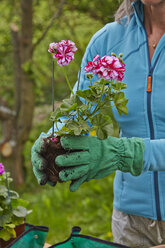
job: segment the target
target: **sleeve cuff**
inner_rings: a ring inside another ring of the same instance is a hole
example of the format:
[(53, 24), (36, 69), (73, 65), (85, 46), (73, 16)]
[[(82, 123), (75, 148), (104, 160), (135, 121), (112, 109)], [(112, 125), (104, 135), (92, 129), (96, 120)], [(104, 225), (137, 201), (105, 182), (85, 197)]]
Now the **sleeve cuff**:
[(144, 154), (143, 169), (144, 172), (149, 170), (151, 158), (151, 150), (150, 139), (148, 138), (144, 138), (143, 141), (144, 141), (145, 149)]

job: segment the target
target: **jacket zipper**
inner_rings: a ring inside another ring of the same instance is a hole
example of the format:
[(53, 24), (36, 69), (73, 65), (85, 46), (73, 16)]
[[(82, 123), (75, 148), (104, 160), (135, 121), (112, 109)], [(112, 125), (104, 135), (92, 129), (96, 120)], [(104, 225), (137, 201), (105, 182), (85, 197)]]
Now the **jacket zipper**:
[[(151, 69), (148, 76), (148, 80), (147, 97), (147, 110), (149, 123), (150, 129), (150, 137), (152, 141), (154, 138), (154, 131), (152, 118), (151, 107), (151, 100), (152, 84), (152, 79), (153, 67), (152, 70)], [(157, 220), (161, 220), (160, 202), (159, 193), (158, 176), (158, 172), (154, 172), (154, 186), (155, 194), (156, 208), (157, 216)]]
[[(152, 118), (151, 107), (151, 103), (152, 85), (152, 77), (154, 69), (158, 60), (160, 54), (158, 55), (156, 60), (155, 61), (154, 65), (151, 68), (151, 64), (149, 54), (149, 48), (147, 43), (147, 49), (148, 63), (149, 71), (148, 78), (147, 93), (147, 111), (149, 123), (150, 131), (150, 138), (151, 140), (155, 139), (153, 123)], [(158, 174), (157, 170), (156, 172), (153, 172), (154, 178), (154, 184), (155, 196), (156, 210), (157, 216), (157, 220), (161, 220), (160, 200), (159, 193), (158, 175)], [(145, 28), (144, 29), (146, 37), (146, 41), (147, 40), (147, 36)]]

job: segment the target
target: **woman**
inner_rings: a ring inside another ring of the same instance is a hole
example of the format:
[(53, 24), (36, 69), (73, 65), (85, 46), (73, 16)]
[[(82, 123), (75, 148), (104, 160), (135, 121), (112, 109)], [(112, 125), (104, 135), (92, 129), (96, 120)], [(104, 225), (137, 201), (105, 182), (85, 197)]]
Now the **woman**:
[[(164, 33), (165, 29), (165, 0), (141, 0), (134, 1), (124, 0), (116, 14), (116, 22), (108, 24), (94, 35), (87, 48), (82, 63), (82, 68), (98, 54), (101, 56), (110, 55), (112, 51), (117, 54), (121, 53), (125, 54), (123, 58), (126, 65), (126, 71), (124, 81), (128, 85), (125, 94), (128, 99), (128, 116), (119, 116), (116, 110), (112, 110), (116, 119), (120, 127), (120, 138), (109, 137), (105, 140), (99, 140), (95, 137), (62, 137), (61, 142), (64, 149), (79, 149), (75, 154), (59, 156), (55, 160), (60, 167), (66, 166), (60, 173), (60, 177), (62, 181), (74, 180), (70, 187), (70, 191), (75, 191), (84, 182), (93, 179), (98, 179), (110, 175), (113, 171), (117, 171), (114, 182), (114, 208), (112, 220), (112, 229), (115, 242), (132, 247), (148, 247), (165, 243), (165, 162), (165, 109), (163, 105), (165, 88), (165, 37)], [(44, 164), (43, 158), (39, 154), (43, 144), (42, 138), (39, 138), (33, 147), (32, 152), (32, 160), (34, 172), (40, 184), (45, 184), (47, 180), (42, 171)], [(86, 89), (88, 82), (82, 72), (80, 83), (80, 89)]]
[[(122, 212), (114, 209), (113, 216), (112, 226), (114, 238), (115, 241), (123, 244), (127, 244), (134, 248), (137, 243), (138, 247), (147, 247), (165, 242), (165, 226), (164, 217), (161, 216), (162, 209), (161, 202), (165, 197), (161, 195), (161, 188), (165, 187), (164, 178), (164, 172), (155, 172), (149, 176), (152, 183), (151, 189), (154, 193), (150, 195), (146, 193), (146, 197), (152, 196), (155, 201), (155, 207), (153, 206), (154, 204), (151, 199), (151, 205), (156, 214), (153, 219), (153, 216), (149, 216), (149, 213), (145, 213), (140, 211), (140, 207), (135, 207), (135, 213), (133, 210), (133, 215), (128, 215), (129, 211), (126, 210)], [(163, 41), (165, 45), (165, 40), (163, 37), (165, 30), (165, 0), (143, 0), (144, 7), (144, 11), (141, 28), (146, 32), (146, 38), (148, 45), (148, 49), (150, 61), (149, 63), (150, 65), (149, 73), (154, 75), (153, 71), (156, 58), (156, 49), (158, 49), (158, 42), (162, 43), (162, 49), (160, 45), (160, 49), (164, 50), (165, 46), (163, 45)], [(120, 21), (121, 17), (125, 15), (129, 16), (132, 12), (132, 8), (131, 4), (129, 0), (127, 0), (121, 5), (116, 14), (116, 21)], [(161, 130), (153, 130), (155, 129), (152, 125), (150, 128), (150, 139), (161, 139), (165, 138), (163, 134), (157, 133)], [(158, 96), (154, 95), (151, 90), (155, 90), (155, 88), (151, 89), (149, 84), (148, 86), (148, 97), (147, 103), (148, 107), (152, 105)], [(157, 122), (159, 118), (151, 116), (155, 114), (150, 113), (148, 117), (151, 126), (153, 121)], [(165, 79), (165, 76), (157, 80), (157, 83), (153, 80), (152, 84), (156, 83), (157, 85), (152, 87), (158, 87), (159, 82), (158, 80)], [(157, 164), (159, 163), (158, 154), (155, 157), (156, 161), (154, 162)], [(153, 111), (153, 107), (150, 107), (149, 112)], [(142, 202), (137, 204), (145, 205), (146, 203)], [(165, 68), (165, 64), (158, 65)], [(138, 191), (135, 190), (134, 193), (138, 195)], [(143, 180), (148, 180), (145, 175)], [(157, 141), (154, 142), (163, 142), (163, 140)], [(129, 200), (123, 204), (128, 204)], [(157, 220), (152, 223), (152, 219)], [(161, 57), (161, 53), (157, 55)], [(161, 99), (162, 104), (164, 99)], [(154, 156), (151, 151), (151, 156)], [(123, 178), (123, 181), (128, 179)], [(138, 185), (141, 182), (137, 182)], [(150, 217), (148, 218), (143, 218), (145, 217)], [(152, 103), (148, 102), (152, 101)], [(165, 59), (165, 53), (164, 56)], [(162, 125), (163, 128), (163, 122)]]

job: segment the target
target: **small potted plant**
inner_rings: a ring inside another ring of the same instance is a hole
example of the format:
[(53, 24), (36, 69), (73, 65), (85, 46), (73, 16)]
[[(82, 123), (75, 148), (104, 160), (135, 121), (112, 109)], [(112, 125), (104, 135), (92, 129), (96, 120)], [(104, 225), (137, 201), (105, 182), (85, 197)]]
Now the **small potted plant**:
[[(74, 58), (74, 54), (77, 49), (74, 42), (62, 40), (60, 43), (50, 43), (48, 51), (53, 54), (53, 58), (57, 60), (58, 65), (63, 68), (67, 83), (72, 93), (70, 99), (64, 99), (62, 103), (51, 115), (51, 119), (56, 127), (56, 131), (52, 130), (52, 136), (44, 139), (45, 143), (42, 153), (42, 156), (48, 161), (46, 171), (49, 180), (55, 183), (58, 181), (60, 182), (59, 175), (60, 168), (55, 163), (55, 158), (59, 155), (68, 152), (61, 147), (60, 138), (63, 135), (75, 135), (77, 136), (89, 133), (95, 133), (99, 139), (104, 139), (113, 134), (113, 120), (114, 120), (111, 108), (115, 107), (120, 115), (129, 113), (126, 105), (128, 101), (125, 97), (123, 90), (126, 88), (126, 84), (122, 82), (125, 70), (125, 65), (122, 59), (122, 53), (118, 57), (114, 53), (100, 58), (97, 54), (93, 59), (93, 61), (89, 61), (87, 65), (80, 70), (85, 70), (89, 83), (88, 88), (74, 92), (71, 87), (65, 71), (65, 66), (69, 64)], [(57, 124), (61, 122), (61, 118), (63, 119), (64, 124), (60, 130)], [(93, 80), (95, 75), (97, 76), (97, 80)]]
[(9, 173), (5, 171), (4, 166), (1, 162), (0, 164), (0, 247), (5, 247), (10, 243), (17, 237), (22, 233), (25, 231), (25, 218), (31, 211), (32, 210), (27, 210), (27, 208), (29, 204), (28, 202), (20, 198), (18, 193), (15, 191), (9, 189), (9, 185), (12, 180)]

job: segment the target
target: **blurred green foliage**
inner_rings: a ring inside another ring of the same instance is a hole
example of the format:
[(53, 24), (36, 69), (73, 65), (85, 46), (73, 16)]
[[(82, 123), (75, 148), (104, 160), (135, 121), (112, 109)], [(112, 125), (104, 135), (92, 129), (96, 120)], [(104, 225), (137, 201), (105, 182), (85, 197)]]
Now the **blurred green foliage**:
[[(62, 15), (54, 23), (43, 40), (35, 49), (33, 59), (30, 64), (30, 69), (33, 70), (35, 79), (35, 99), (36, 103), (35, 116), (32, 129), (24, 151), (24, 155), (26, 170), (26, 184), (20, 189), (21, 197), (30, 201), (33, 213), (27, 217), (27, 222), (38, 225), (47, 225), (50, 229), (47, 242), (54, 243), (65, 240), (69, 236), (72, 226), (77, 225), (81, 226), (83, 234), (91, 235), (109, 240), (112, 239), (110, 228), (112, 210), (113, 192), (112, 186), (113, 180), (113, 175), (98, 181), (94, 180), (81, 186), (81, 187), (76, 193), (70, 193), (68, 189), (69, 184), (60, 184), (53, 188), (48, 186), (42, 187), (38, 185), (32, 171), (31, 160), (30, 156), (31, 152), (31, 147), (41, 132), (47, 132), (51, 125), (49, 118), (49, 114), (51, 111), (51, 80), (52, 60), (51, 56), (47, 51), (50, 42), (57, 42), (63, 39), (70, 39), (74, 41), (79, 49), (75, 55), (75, 60), (66, 68), (68, 76), (73, 86), (75, 83), (83, 54), (88, 43), (93, 34), (98, 30), (106, 23), (113, 20), (113, 16), (118, 6), (120, 1), (106, 0), (102, 1), (98, 0), (68, 0), (64, 8)], [(14, 89), (13, 66), (14, 61), (12, 50), (13, 51), (10, 30), (10, 24), (15, 23), (20, 29), (20, 0), (0, 0), (0, 7), (1, 12), (0, 19), (0, 73), (1, 77), (0, 84), (0, 96), (7, 101), (10, 107), (14, 106)], [(34, 16), (33, 21), (34, 25), (33, 30), (33, 43), (37, 42), (50, 22), (51, 18), (57, 10), (59, 5), (59, 0), (33, 0), (33, 12)], [(55, 100), (59, 101), (64, 98), (69, 94), (69, 90), (66, 85), (64, 75), (59, 67), (55, 65)]]
[(82, 229), (82, 234), (90, 235), (96, 237), (107, 240), (112, 240), (111, 226), (112, 204), (113, 194), (112, 185), (113, 177), (112, 175), (108, 177), (101, 180), (94, 180), (90, 182), (83, 184), (78, 191), (74, 192), (69, 192), (69, 183), (59, 184), (55, 187), (47, 186), (33, 190), (33, 194), (31, 193), (25, 193), (21, 196), (26, 200), (30, 200), (33, 211), (27, 218), (27, 222), (32, 223), (38, 225), (44, 225), (50, 227), (47, 242), (53, 244), (63, 241), (69, 237), (71, 230), (73, 226), (80, 226)]
[[(52, 62), (51, 55), (47, 52), (49, 43), (54, 41), (57, 42), (63, 39), (70, 39), (74, 41), (79, 49), (75, 56), (75, 61), (71, 63), (67, 69), (68, 76), (73, 85), (75, 83), (83, 54), (88, 43), (93, 34), (103, 26), (107, 22), (112, 21), (115, 11), (119, 5), (119, 1), (107, 0), (103, 1), (95, 0), (88, 1), (84, 0), (79, 1), (75, 0), (68, 0), (64, 7), (63, 12), (60, 18), (56, 19), (45, 37), (35, 49), (32, 64), (32, 69), (34, 73), (35, 83), (36, 103), (37, 105), (47, 103), (51, 103), (51, 64)], [(13, 104), (14, 89), (13, 68), (12, 44), (10, 30), (10, 24), (15, 23), (20, 28), (20, 0), (0, 0), (0, 8), (1, 12), (0, 19), (0, 73), (1, 77), (0, 86), (0, 94), (9, 104), (11, 107)], [(55, 0), (43, 1), (33, 0), (33, 43), (36, 43), (43, 33), (49, 24), (52, 17), (59, 7), (59, 1)], [(64, 98), (70, 93), (67, 87), (66, 87), (64, 75), (63, 76), (60, 69), (57, 65), (55, 68), (55, 96), (57, 100)]]

